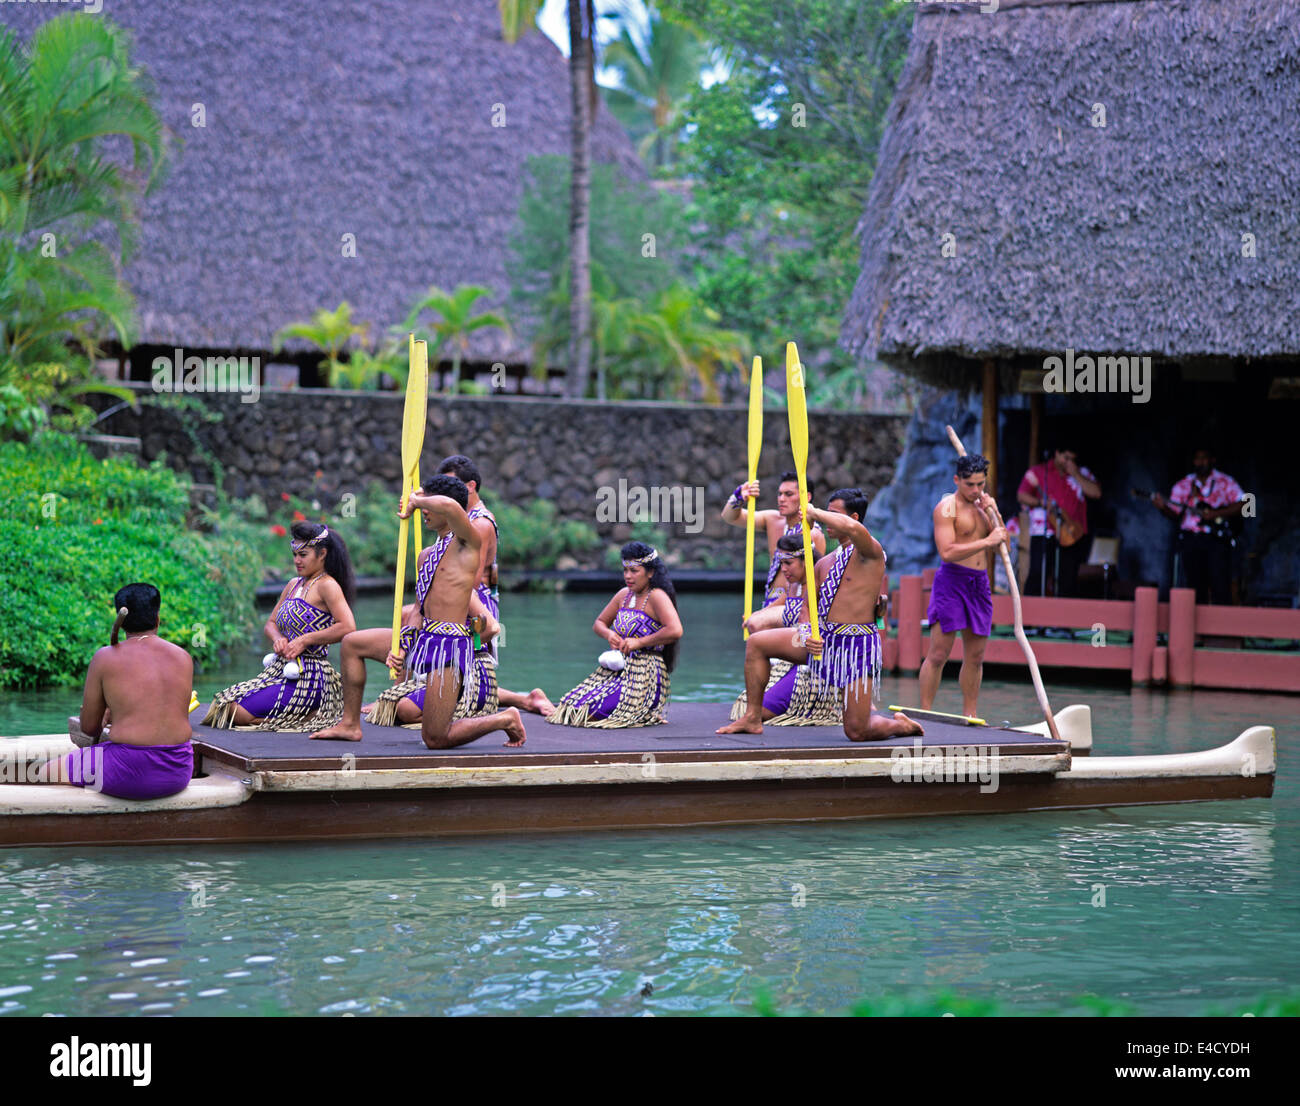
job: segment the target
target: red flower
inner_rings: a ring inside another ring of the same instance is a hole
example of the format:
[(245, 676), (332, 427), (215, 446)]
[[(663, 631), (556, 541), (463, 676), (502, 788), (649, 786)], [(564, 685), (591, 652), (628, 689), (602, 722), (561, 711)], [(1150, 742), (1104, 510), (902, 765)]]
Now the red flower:
[(285, 502), (289, 502), (291, 497), (290, 497), (289, 493), (281, 493), (281, 499)]
[(306, 521), (306, 516), (301, 511), (295, 510), (293, 513), (293, 521)]
[(96, 518), (93, 523), (95, 525), (101, 525), (103, 522), (102, 518)]
[(278, 537), (284, 537), (288, 533), (282, 525), (276, 524), (270, 527), (271, 533)]

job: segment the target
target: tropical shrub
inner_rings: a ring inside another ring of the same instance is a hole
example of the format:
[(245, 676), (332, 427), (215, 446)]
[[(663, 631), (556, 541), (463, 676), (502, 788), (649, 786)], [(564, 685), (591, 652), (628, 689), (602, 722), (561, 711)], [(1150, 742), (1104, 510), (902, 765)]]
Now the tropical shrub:
[(187, 648), (200, 666), (225, 648), (243, 641), (255, 624), (254, 593), (260, 577), (258, 552), (235, 535), (203, 535), (187, 523), (190, 481), (158, 463), (144, 468), (127, 459), (96, 460), (80, 442), (45, 432), (28, 443), (0, 443), (0, 594), (6, 597), (0, 616), (0, 687), (80, 683), (93, 650), (106, 643), (113, 619), (112, 594), (125, 583), (143, 581), (157, 585), (163, 596), (161, 636)]

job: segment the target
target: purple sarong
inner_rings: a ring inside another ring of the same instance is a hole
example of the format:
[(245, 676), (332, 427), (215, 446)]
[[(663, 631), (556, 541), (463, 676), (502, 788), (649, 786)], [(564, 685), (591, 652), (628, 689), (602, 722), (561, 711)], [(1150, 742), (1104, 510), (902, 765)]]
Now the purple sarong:
[(791, 666), (788, 672), (764, 692), (763, 699), (763, 709), (769, 711), (775, 716), (784, 715), (789, 708), (794, 691), (799, 670), (797, 666)]
[(945, 562), (938, 569), (934, 578), (927, 618), (931, 625), (938, 624), (943, 633), (952, 633), (962, 629), (969, 629), (979, 636), (990, 636), (992, 621), (992, 599), (987, 572)]
[(62, 759), (62, 770), (67, 781), (74, 786), (87, 787), (118, 798), (140, 800), (162, 798), (178, 793), (188, 785), (193, 775), (193, 754), (191, 741), (169, 745), (132, 745), (109, 740), (76, 750)]

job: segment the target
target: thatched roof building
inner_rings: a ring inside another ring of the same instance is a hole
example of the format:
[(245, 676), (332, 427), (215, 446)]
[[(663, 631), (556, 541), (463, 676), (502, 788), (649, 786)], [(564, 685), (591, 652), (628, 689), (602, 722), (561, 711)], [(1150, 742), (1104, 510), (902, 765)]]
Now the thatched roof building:
[(847, 348), (937, 382), (972, 381), (981, 360), (1041, 359), (1068, 349), (1169, 359), (1293, 357), (1300, 352), (1300, 184), (1295, 129), (1300, 93), (1300, 15), (1291, 0), (1002, 0), (993, 14), (970, 4), (923, 4), (916, 13), (910, 51), (890, 110), (861, 230), (863, 267), (845, 317), (841, 339)]
[[(1259, 516), (1245, 530), (1246, 575), (1255, 596), (1296, 596), (1292, 492), (1285, 480), (1294, 404), (1284, 399), (1300, 348), (1300, 153), (1294, 137), (1300, 94), (1300, 9), (1290, 0), (1001, 0), (991, 13), (974, 3), (920, 4), (861, 223), (862, 269), (842, 323), (842, 345), (935, 385), (978, 389), (983, 397), (926, 397), (896, 476), (869, 516), (897, 564), (933, 564), (929, 507), (950, 482), (952, 453), (942, 431), (944, 417), (964, 425), (965, 442), (994, 461), (989, 480), (1006, 509), (1013, 509), (1020, 476), (1050, 442), (1072, 444), (1100, 477), (1104, 498), (1090, 511), (1090, 527), (1123, 537), (1122, 578), (1169, 582), (1172, 536), (1163, 518), (1129, 488), (1163, 490), (1189, 469), (1191, 447), (1217, 442), (1221, 465), (1260, 498)], [(1069, 352), (1097, 358), (1151, 357), (1148, 394), (1044, 394), (1046, 359)]]
[[(279, 327), (348, 299), (356, 319), (387, 325), (400, 321), (415, 298), (431, 285), (484, 284), (505, 298), (505, 242), (514, 221), (527, 157), (569, 152), (570, 101), (566, 58), (541, 32), (531, 32), (512, 45), (502, 40), (497, 0), (391, 0), (379, 5), (343, 0), (277, 5), (248, 0), (210, 0), (196, 5), (145, 0), (112, 0), (102, 12), (135, 35), (134, 59), (146, 68), (156, 87), (155, 105), (182, 143), (174, 168), (163, 186), (143, 204), (141, 244), (126, 273), (139, 302), (141, 344), (266, 350)], [(593, 156), (643, 178), (643, 170), (622, 127), (602, 107), (593, 132)], [(71, 10), (66, 4), (0, 4), (0, 20), (26, 38), (40, 21)], [(522, 341), (492, 329), (475, 333), (474, 359), (527, 360)], [(207, 126), (192, 126), (194, 104), (203, 104)], [(344, 235), (355, 235), (355, 257), (344, 256)]]

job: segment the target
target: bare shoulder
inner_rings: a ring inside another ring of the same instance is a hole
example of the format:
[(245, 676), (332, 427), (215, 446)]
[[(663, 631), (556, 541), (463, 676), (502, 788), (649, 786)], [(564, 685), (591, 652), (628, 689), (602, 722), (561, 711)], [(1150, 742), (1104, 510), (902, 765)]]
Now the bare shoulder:
[(183, 661), (192, 668), (193, 664), (193, 659), (190, 653), (182, 647), (172, 642), (159, 638), (158, 640), (160, 647), (164, 649), (167, 654), (174, 659)]
[(950, 492), (944, 495), (939, 501), (935, 508), (934, 512), (935, 518), (955, 518), (957, 514), (957, 498), (955, 493)]
[(661, 588), (656, 587), (651, 589), (648, 605), (652, 614), (658, 622), (663, 622), (668, 610), (675, 608), (669, 595)]

